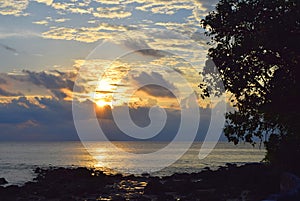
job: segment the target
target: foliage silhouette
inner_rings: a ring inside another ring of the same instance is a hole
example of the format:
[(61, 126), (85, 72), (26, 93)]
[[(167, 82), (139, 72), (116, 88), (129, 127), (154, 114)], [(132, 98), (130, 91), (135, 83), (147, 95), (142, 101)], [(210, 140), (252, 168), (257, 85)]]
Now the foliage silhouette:
[[(227, 93), (231, 95), (230, 100), (236, 111), (226, 113), (226, 124), (224, 132), (228, 139), (236, 144), (242, 141), (248, 142), (254, 145), (258, 139), (266, 144), (267, 152), (266, 159), (275, 165), (294, 171), (300, 168), (300, 154), (299, 111), (297, 95), (300, 91), (295, 79), (299, 76), (300, 44), (300, 28), (299, 0), (275, 0), (271, 1), (257, 0), (221, 0), (216, 6), (216, 10), (209, 13), (201, 23), (207, 34), (212, 40), (208, 43), (213, 47), (209, 49), (208, 55), (215, 63), (222, 79)], [(216, 79), (216, 73), (209, 70), (209, 60), (202, 73), (203, 77), (211, 82), (199, 84), (205, 96), (218, 95), (210, 89)]]

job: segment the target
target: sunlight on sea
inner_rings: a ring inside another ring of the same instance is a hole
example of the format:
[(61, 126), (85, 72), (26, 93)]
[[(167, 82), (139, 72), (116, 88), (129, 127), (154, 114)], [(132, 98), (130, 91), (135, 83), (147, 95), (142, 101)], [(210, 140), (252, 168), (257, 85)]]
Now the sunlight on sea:
[[(159, 160), (164, 160), (172, 157), (172, 151), (162, 156), (154, 163), (146, 163), (137, 166), (135, 163), (130, 163), (130, 158), (124, 158), (124, 155), (113, 152), (108, 142), (92, 142), (88, 143), (89, 151), (97, 157), (95, 159), (88, 153), (83, 145), (79, 142), (48, 142), (42, 143), (38, 142), (32, 143), (2, 143), (0, 145), (0, 176), (5, 178), (12, 184), (16, 184), (20, 185), (27, 181), (32, 180), (35, 176), (33, 170), (37, 167), (42, 167), (46, 168), (50, 166), (75, 167), (82, 166), (102, 169), (107, 172), (125, 172), (129, 169), (138, 174), (144, 173), (143, 169), (143, 165), (155, 169), (157, 164), (161, 164)], [(197, 157), (202, 143), (194, 143), (190, 149), (176, 162), (170, 166), (152, 174), (159, 176), (170, 175), (176, 172), (185, 172), (189, 173), (194, 172), (198, 172), (205, 167), (209, 167), (215, 169), (228, 163), (235, 163), (239, 165), (251, 162), (259, 162), (264, 158), (265, 150), (243, 144), (236, 146), (220, 141), (213, 151), (205, 159), (201, 160)], [(160, 149), (167, 144), (163, 142), (115, 142), (115, 145), (124, 150), (131, 153), (149, 153)], [(182, 145), (179, 141), (176, 145), (176, 149), (180, 149)]]

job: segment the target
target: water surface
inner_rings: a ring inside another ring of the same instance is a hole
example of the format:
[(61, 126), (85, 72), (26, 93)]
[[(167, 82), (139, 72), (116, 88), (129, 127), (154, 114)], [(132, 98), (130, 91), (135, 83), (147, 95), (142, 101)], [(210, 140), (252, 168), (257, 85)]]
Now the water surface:
[[(138, 174), (143, 173), (143, 165), (151, 168), (151, 165), (155, 170), (155, 165), (159, 164), (159, 160), (163, 160), (172, 156), (172, 151), (160, 157), (156, 163), (147, 163), (137, 166), (122, 155), (113, 154), (108, 142), (89, 142), (90, 151), (97, 156), (97, 159), (93, 158), (86, 150), (84, 146), (79, 142), (28, 142), (24, 143), (18, 142), (0, 142), (0, 177), (6, 178), (10, 184), (16, 184), (20, 185), (27, 181), (33, 180), (34, 176), (33, 170), (37, 167), (62, 166), (63, 167), (75, 167), (80, 166), (101, 168), (105, 167), (105, 171), (109, 171), (107, 167), (111, 168), (115, 171), (123, 172), (129, 169)], [(251, 162), (260, 162), (263, 158), (265, 154), (265, 149), (254, 148), (250, 145), (241, 144), (237, 146), (224, 142), (219, 142), (213, 151), (203, 160), (198, 159), (198, 153), (202, 143), (194, 143), (192, 147), (174, 164), (158, 172), (151, 174), (161, 176), (170, 175), (176, 172), (185, 172), (189, 173), (194, 172), (198, 172), (205, 167), (209, 167), (215, 169), (228, 163), (236, 163), (239, 165)], [(128, 152), (137, 153), (145, 153), (154, 151), (164, 146), (164, 142), (117, 142), (117, 145)], [(179, 141), (176, 145), (176, 149), (180, 149), (182, 145)]]

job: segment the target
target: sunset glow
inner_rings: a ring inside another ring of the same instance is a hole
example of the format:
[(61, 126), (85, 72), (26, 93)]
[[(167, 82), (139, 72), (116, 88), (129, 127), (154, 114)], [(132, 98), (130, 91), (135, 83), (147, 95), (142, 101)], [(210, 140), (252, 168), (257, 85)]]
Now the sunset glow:
[(103, 100), (98, 100), (97, 102), (96, 100), (96, 105), (99, 107), (103, 107), (107, 105), (111, 105), (111, 103), (109, 102), (107, 102)]

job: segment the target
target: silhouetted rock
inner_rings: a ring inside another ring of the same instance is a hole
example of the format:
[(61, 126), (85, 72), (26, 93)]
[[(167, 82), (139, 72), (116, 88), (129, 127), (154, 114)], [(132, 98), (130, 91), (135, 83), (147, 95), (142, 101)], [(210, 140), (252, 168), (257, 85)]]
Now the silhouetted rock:
[(151, 180), (150, 180), (145, 188), (145, 194), (154, 194), (156, 195), (163, 194), (165, 191), (166, 190), (163, 184), (157, 179), (153, 179)]
[(34, 182), (26, 182), (22, 187), (14, 186), (0, 187), (0, 201), (21, 200), (29, 200), (36, 201), (41, 200), (45, 201), (56, 200), (64, 201), (75, 200), (86, 200), (91, 201), (105, 199), (119, 201), (127, 200), (136, 201), (144, 201), (157, 200), (170, 201), (178, 199), (185, 201), (224, 201), (232, 199), (241, 199), (243, 193), (247, 192), (247, 200), (252, 201), (260, 201), (272, 194), (279, 192), (279, 173), (264, 164), (248, 164), (239, 167), (235, 165), (230, 164), (214, 171), (207, 168), (201, 172), (188, 174), (186, 173), (180, 174), (176, 173), (171, 176), (161, 177), (153, 177), (149, 175), (139, 176), (130, 175), (124, 176), (120, 174), (112, 175), (107, 175), (98, 170), (85, 168), (50, 168), (48, 169), (38, 168), (34, 171), (38, 174)]
[(175, 201), (176, 200), (173, 196), (164, 194), (161, 195), (160, 194), (157, 198), (157, 201)]
[(5, 178), (0, 178), (0, 185), (3, 185), (8, 183)]
[(271, 195), (266, 199), (263, 201), (299, 201), (300, 199), (300, 178), (293, 174), (285, 172), (285, 173), (282, 174), (281, 179), (280, 186), (280, 190), (281, 192), (277, 194), (273, 194)]
[(115, 195), (117, 196), (113, 196), (111, 200), (112, 201), (125, 201), (127, 200), (123, 197), (119, 195)]

